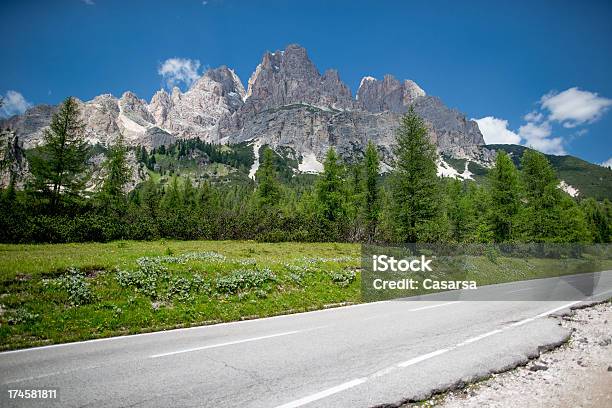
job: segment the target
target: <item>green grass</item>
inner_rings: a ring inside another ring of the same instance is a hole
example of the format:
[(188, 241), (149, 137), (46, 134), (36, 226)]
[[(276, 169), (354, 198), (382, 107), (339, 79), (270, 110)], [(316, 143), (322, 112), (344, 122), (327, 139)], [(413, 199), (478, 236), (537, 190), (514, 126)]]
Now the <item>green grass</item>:
[[(356, 271), (359, 265), (359, 246), (352, 244), (309, 244), (287, 243), (273, 244), (229, 241), (178, 241), (128, 242), (40, 245), (0, 245), (0, 350), (127, 334), (319, 309), (330, 304), (361, 301), (359, 275)], [(136, 261), (143, 256), (156, 265), (143, 268)]]

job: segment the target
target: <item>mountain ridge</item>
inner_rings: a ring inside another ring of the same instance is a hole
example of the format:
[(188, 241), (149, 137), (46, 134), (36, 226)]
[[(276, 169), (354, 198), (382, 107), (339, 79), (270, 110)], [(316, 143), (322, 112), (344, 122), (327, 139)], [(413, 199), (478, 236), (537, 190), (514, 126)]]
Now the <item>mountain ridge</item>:
[[(303, 47), (291, 43), (285, 49), (266, 53), (249, 79), (246, 90), (235, 72), (226, 66), (208, 70), (184, 92), (176, 87), (169, 91), (162, 89), (156, 92), (148, 103), (130, 91), (125, 92), (118, 98), (109, 94), (102, 94), (89, 101), (79, 101), (86, 127), (86, 139), (94, 144), (110, 145), (121, 133), (129, 146), (144, 146), (149, 149), (181, 139), (197, 138), (214, 143), (236, 143), (257, 138), (274, 148), (285, 147), (294, 149), (299, 156), (314, 155), (320, 160), (330, 146), (336, 147), (340, 154), (346, 157), (363, 147), (368, 140), (372, 140), (378, 145), (385, 160), (390, 161), (392, 154), (391, 146), (400, 117), (411, 105), (427, 121), (432, 139), (442, 151), (457, 155), (469, 155), (475, 146), (485, 144), (476, 122), (468, 120), (461, 112), (446, 107), (440, 99), (430, 96), (412, 80), (399, 81), (391, 75), (386, 75), (380, 80), (365, 76), (354, 96), (335, 69), (328, 69), (321, 74)], [(0, 126), (13, 129), (26, 148), (34, 147), (42, 142), (42, 134), (56, 108), (48, 105), (36, 105), (23, 114), (0, 121)]]

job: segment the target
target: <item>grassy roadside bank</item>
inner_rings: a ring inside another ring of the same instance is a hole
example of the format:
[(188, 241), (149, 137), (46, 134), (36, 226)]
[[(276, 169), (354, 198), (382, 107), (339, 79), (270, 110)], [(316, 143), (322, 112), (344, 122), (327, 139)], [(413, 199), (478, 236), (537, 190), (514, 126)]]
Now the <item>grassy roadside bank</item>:
[[(347, 302), (362, 302), (359, 245), (335, 243), (260, 243), (249, 241), (119, 241), (108, 243), (21, 245), (0, 245), (0, 351), (9, 349), (207, 324), (321, 309), (326, 305)], [(572, 274), (585, 260), (517, 258), (479, 256), (467, 259), (457, 271), (456, 279), (475, 279), (481, 285)], [(612, 269), (612, 261), (605, 260), (597, 270)], [(431, 277), (442, 277), (439, 270)], [(452, 272), (445, 276), (455, 277)]]
[(149, 331), (318, 309), (327, 304), (360, 301), (359, 281), (359, 246), (352, 244), (310, 244), (288, 243), (271, 244), (231, 241), (167, 241), (145, 242), (122, 241), (109, 243), (38, 245), (0, 245), (0, 349), (10, 349)]

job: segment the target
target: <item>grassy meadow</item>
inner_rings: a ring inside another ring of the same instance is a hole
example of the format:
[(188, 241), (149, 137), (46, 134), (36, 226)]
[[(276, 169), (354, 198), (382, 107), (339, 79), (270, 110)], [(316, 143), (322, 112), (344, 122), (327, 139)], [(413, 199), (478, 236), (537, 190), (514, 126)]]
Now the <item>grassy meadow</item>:
[(108, 243), (21, 245), (0, 245), (0, 350), (205, 324), (319, 309), (331, 304), (360, 301), (359, 264), (359, 245), (327, 243), (321, 244), (283, 243), (270, 244), (241, 241), (163, 241), (147, 242), (119, 241)]

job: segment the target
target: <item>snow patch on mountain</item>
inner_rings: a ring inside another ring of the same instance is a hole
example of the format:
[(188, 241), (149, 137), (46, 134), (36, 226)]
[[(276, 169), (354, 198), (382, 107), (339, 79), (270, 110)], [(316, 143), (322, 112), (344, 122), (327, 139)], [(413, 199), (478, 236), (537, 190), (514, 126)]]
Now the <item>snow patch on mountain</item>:
[(438, 177), (444, 177), (459, 178), (460, 175), (459, 172), (447, 163), (441, 158), (440, 158), (437, 164), (437, 173)]
[(377, 79), (373, 77), (369, 76), (366, 76), (361, 79), (359, 87), (361, 87), (364, 83), (366, 81), (377, 81)]
[(437, 173), (438, 177), (446, 177), (453, 178), (461, 180), (473, 180), (473, 173), (470, 172), (468, 168), (469, 164), (469, 160), (465, 162), (465, 167), (463, 173), (461, 173), (446, 162), (441, 157), (437, 163)]
[(576, 188), (570, 185), (566, 182), (563, 180), (561, 180), (558, 186), (558, 188), (559, 188), (568, 194), (572, 197), (577, 197), (580, 193), (580, 191)]
[(380, 165), (380, 174), (389, 173), (393, 170), (393, 167), (384, 162), (381, 162)]
[(298, 166), (298, 170), (304, 173), (308, 173), (315, 174), (323, 172), (323, 164), (318, 161), (314, 153), (310, 152), (306, 153), (302, 156), (302, 160)]
[(123, 111), (122, 110), (118, 117), (118, 119), (126, 130), (136, 133), (144, 133), (146, 130), (146, 128), (128, 117), (127, 117)]
[(255, 175), (259, 167), (260, 163), (259, 151), (261, 147), (261, 141), (257, 139), (253, 144), (253, 147), (254, 161), (249, 172), (249, 178), (253, 179), (254, 180), (255, 179)]
[(461, 175), (461, 177), (465, 180), (474, 180), (472, 176), (474, 174), (469, 171), (469, 161), (466, 161), (465, 164), (464, 172)]

